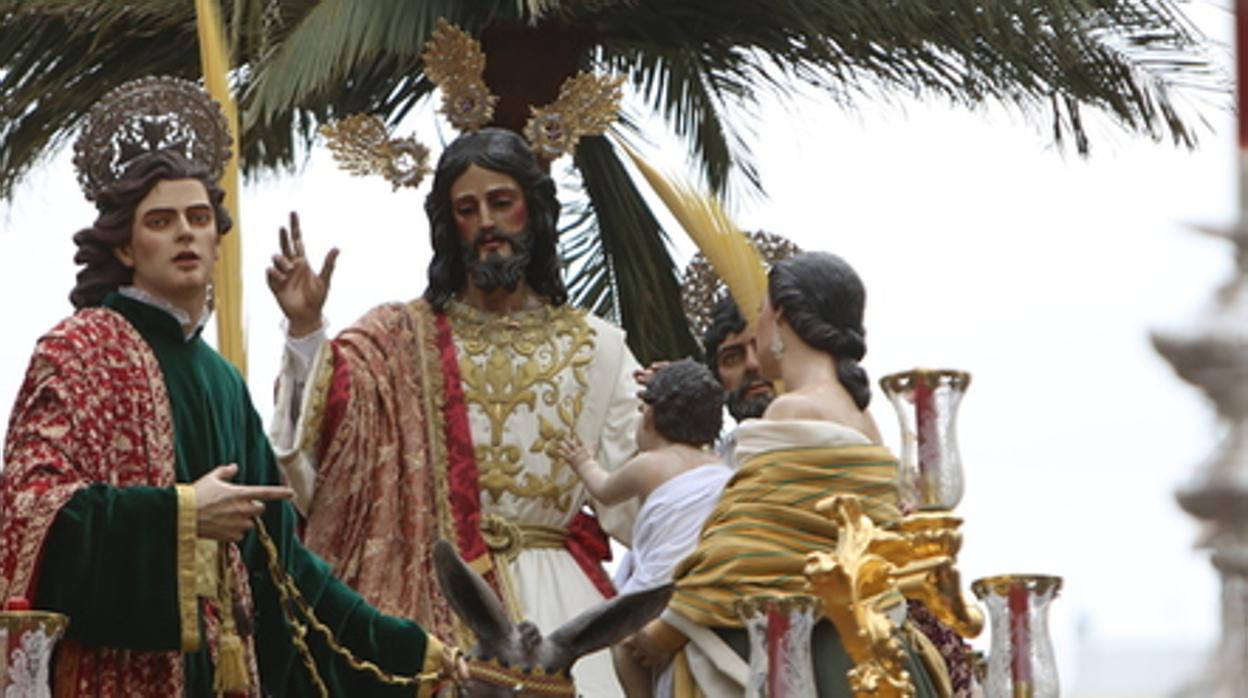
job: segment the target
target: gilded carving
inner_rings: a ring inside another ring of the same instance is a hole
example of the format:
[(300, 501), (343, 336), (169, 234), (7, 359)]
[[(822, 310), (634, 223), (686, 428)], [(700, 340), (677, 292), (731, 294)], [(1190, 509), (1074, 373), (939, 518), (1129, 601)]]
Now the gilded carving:
[(867, 517), (858, 498), (853, 496), (838, 496), (820, 503), (818, 508), (838, 520), (840, 529), (835, 552), (815, 552), (808, 555), (805, 572), (812, 590), (823, 602), (824, 613), (835, 625), (848, 653), (855, 664), (848, 677), (855, 697), (876, 696), (883, 698), (913, 698), (915, 692), (911, 677), (907, 670), (905, 653), (896, 629), (887, 613), (889, 600), (896, 604), (896, 591), (891, 575), (894, 568), (885, 549), (895, 549), (901, 541), (899, 536), (880, 529)]
[(879, 527), (864, 513), (861, 501), (854, 495), (837, 495), (818, 503), (817, 510), (837, 520), (840, 530), (835, 550), (808, 554), (805, 574), (813, 592), (822, 599), (825, 614), (833, 623), (855, 665), (848, 676), (855, 698), (911, 698), (915, 693), (898, 628), (887, 613), (899, 600), (899, 596), (922, 601), (935, 615), (965, 638), (979, 634), (984, 623), (981, 610), (961, 592), (955, 557), (961, 544), (960, 520), (948, 514), (922, 513), (905, 517), (888, 530)]
[[(589, 366), (595, 352), (595, 334), (580, 311), (564, 307), (541, 307), (501, 317), (489, 315), (458, 302), (448, 307), (456, 337), (464, 392), (470, 411), (478, 410), (488, 423), (488, 434), (474, 434), (480, 488), (496, 503), (503, 494), (543, 500), (544, 505), (565, 509), (571, 506), (570, 493), (580, 482), (568, 465), (555, 455), (555, 445), (564, 435), (573, 432), (583, 410)], [(536, 416), (538, 429), (533, 443), (521, 443), (521, 434), (506, 429), (508, 421), (520, 415)]]

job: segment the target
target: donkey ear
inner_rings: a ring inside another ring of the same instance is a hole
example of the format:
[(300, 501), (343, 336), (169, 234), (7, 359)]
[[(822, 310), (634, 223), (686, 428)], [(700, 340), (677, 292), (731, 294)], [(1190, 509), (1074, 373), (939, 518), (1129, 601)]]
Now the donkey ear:
[(511, 635), (513, 626), (504, 609), (494, 592), (482, 578), (462, 561), (449, 542), (440, 539), (435, 543), (433, 555), (439, 583), (452, 608), (477, 637), (479, 642), (488, 647), (493, 642), (502, 641)]
[(668, 584), (653, 589), (618, 597), (579, 615), (566, 623), (548, 637), (549, 641), (567, 649), (574, 659), (617, 642), (637, 631), (661, 612), (666, 606), (673, 592), (673, 584)]

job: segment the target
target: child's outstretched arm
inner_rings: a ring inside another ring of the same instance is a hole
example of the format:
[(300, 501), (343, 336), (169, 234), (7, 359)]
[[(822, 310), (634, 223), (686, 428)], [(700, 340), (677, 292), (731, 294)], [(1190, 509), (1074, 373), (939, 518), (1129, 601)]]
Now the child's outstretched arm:
[(637, 456), (625, 463), (614, 473), (608, 472), (591, 457), (589, 451), (576, 435), (569, 435), (559, 443), (558, 452), (561, 457), (568, 461), (594, 497), (604, 504), (611, 505), (624, 501), (641, 493), (641, 484), (635, 464), (642, 456)]

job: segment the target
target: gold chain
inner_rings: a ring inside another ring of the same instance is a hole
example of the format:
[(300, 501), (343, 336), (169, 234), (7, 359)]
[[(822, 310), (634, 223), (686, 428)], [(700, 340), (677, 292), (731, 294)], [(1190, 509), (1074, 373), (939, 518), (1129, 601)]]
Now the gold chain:
[[(256, 532), (267, 554), (269, 571), (279, 594), (283, 614), (292, 630), (292, 639), (317, 690), (323, 698), (328, 698), (328, 690), (317, 669), (306, 639), (310, 628), (323, 636), (330, 650), (344, 659), (352, 669), (367, 673), (382, 683), (403, 686), (416, 686), (423, 683), (435, 682), (445, 678), (441, 671), (421, 673), (414, 676), (399, 676), (388, 673), (372, 662), (358, 658), (348, 649), (341, 646), (336, 640), (332, 631), (318, 619), (290, 576), (279, 563), (279, 553), (261, 518), (256, 518)], [(299, 620), (298, 614), (307, 619), (308, 623)]]

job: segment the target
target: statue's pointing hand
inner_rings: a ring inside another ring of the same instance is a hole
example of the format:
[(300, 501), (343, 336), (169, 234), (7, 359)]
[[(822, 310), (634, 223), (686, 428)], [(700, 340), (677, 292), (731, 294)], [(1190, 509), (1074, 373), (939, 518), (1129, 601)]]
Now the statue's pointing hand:
[(255, 525), (255, 518), (264, 513), (266, 501), (290, 500), (293, 496), (293, 490), (283, 486), (236, 485), (230, 481), (239, 473), (237, 463), (216, 467), (193, 483), (196, 507), (197, 536), (206, 539), (231, 542), (238, 542)]

